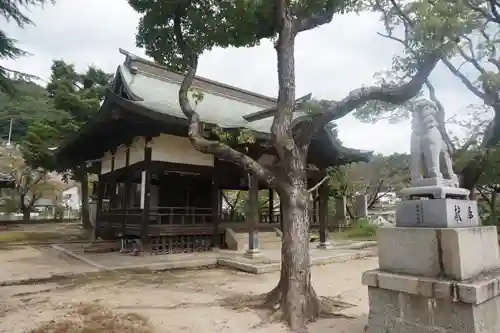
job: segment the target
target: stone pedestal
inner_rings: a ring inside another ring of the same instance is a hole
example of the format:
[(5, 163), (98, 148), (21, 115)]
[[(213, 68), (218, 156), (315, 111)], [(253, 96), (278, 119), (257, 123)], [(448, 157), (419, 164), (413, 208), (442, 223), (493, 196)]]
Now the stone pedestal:
[(435, 227), (439, 228), (454, 227), (467, 227), (480, 225), (478, 214), (477, 202), (470, 200), (448, 199), (433, 199), (431, 200), (409, 200), (400, 202), (396, 209), (396, 226), (401, 227)]
[(379, 269), (365, 272), (363, 276), (363, 284), (368, 286), (370, 312), (367, 333), (492, 333), (500, 332), (500, 261), (497, 228), (493, 226), (480, 226), (476, 201), (468, 200), (468, 190), (440, 185), (434, 179), (424, 179), (430, 183), (425, 186), (407, 188), (401, 192), (405, 200), (398, 204), (396, 211), (396, 228), (379, 228)]
[(254, 249), (249, 249), (244, 253), (244, 257), (250, 259), (258, 258), (262, 256), (261, 255), (260, 249), (256, 248)]
[(320, 242), (317, 246), (318, 249), (326, 250), (331, 249), (334, 247), (327, 241), (325, 242)]
[(425, 228), (420, 227), (410, 228), (399, 227), (379, 229), (379, 269), (365, 272), (363, 276), (363, 284), (368, 286), (370, 311), (367, 333), (374, 333), (425, 333), (489, 333), (500, 332), (500, 264), (498, 240), (496, 227), (488, 226), (473, 227)]

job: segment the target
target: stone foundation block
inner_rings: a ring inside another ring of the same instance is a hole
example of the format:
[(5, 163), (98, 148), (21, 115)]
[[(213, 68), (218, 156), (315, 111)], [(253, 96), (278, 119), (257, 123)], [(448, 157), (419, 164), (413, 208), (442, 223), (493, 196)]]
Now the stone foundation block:
[(379, 288), (369, 287), (369, 299), (370, 311), (366, 333), (373, 333), (491, 333), (500, 332), (500, 297), (494, 297), (483, 303), (479, 304), (464, 303), (448, 298), (432, 298)]
[(381, 271), (427, 277), (443, 277), (453, 280), (462, 281), (495, 269), (500, 268), (500, 263), (497, 230), (495, 226), (483, 226), (479, 227), (459, 228), (380, 228), (378, 232), (379, 242), (379, 266)]

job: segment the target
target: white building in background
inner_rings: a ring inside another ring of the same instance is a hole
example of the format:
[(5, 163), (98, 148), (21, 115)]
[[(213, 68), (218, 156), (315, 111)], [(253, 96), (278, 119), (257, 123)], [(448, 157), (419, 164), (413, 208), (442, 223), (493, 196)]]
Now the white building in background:
[(383, 205), (393, 205), (400, 201), (400, 199), (395, 192), (388, 192), (378, 199), (379, 203)]
[(80, 186), (76, 184), (72, 186), (67, 188), (62, 191), (62, 204), (66, 207), (71, 209), (72, 210), (80, 210), (81, 208), (81, 193)]

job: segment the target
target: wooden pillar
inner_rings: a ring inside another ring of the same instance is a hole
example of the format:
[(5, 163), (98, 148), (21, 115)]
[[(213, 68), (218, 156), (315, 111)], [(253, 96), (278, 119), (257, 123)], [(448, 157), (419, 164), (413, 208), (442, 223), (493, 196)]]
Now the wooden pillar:
[(212, 177), (211, 195), (212, 207), (212, 216), (213, 230), (212, 241), (211, 245), (213, 250), (220, 248), (219, 226), (220, 220), (220, 210), (221, 198), (220, 187), (219, 189), (220, 183), (219, 179), (221, 174), (217, 168), (217, 164), (215, 160), (214, 165), (214, 171)]
[(122, 233), (125, 233), (125, 230), (126, 226), (129, 222), (129, 216), (128, 212), (130, 205), (130, 200), (131, 194), (130, 196), (131, 186), (131, 180), (128, 178), (125, 179), (124, 188), (123, 209), (125, 213), (124, 219), (122, 219)]
[[(125, 214), (124, 218), (122, 220), (122, 234), (125, 234), (126, 227), (130, 220), (129, 218), (129, 214), (128, 210), (130, 206), (130, 201), (131, 194), (130, 196), (131, 186), (131, 181), (130, 177), (126, 176), (124, 183), (123, 204), (123, 210)], [(130, 150), (128, 146), (127, 145), (125, 160), (125, 167), (126, 169), (129, 165), (130, 155)]]
[(99, 231), (100, 233), (100, 224), (102, 213), (103, 201), (105, 188), (105, 184), (102, 178), (99, 176), (97, 187), (97, 198), (96, 213), (96, 217), (94, 229), (94, 239), (96, 239), (100, 236)]
[(116, 196), (117, 189), (117, 182), (115, 178), (113, 178), (109, 183), (109, 209), (115, 209), (116, 207), (117, 194)]
[(250, 173), (248, 176), (249, 179), (248, 184), (248, 210), (247, 217), (248, 241), (248, 249), (244, 256), (252, 258), (260, 254), (259, 244), (258, 227), (259, 220), (260, 216), (259, 207), (259, 181), (256, 175)]
[(269, 189), (268, 192), (269, 197), (268, 199), (269, 215), (268, 220), (269, 218), (269, 223), (273, 223), (274, 221), (274, 214), (273, 216), (274, 210), (274, 193), (273, 189)]
[(318, 210), (320, 229), (320, 242), (317, 248), (326, 249), (331, 248), (328, 240), (328, 205), (329, 193), (328, 182), (324, 181), (319, 188), (318, 192), (319, 196), (319, 204)]
[(319, 189), (317, 189), (312, 192), (312, 216), (311, 223), (314, 224), (318, 223), (319, 217), (319, 212), (318, 208), (319, 206), (318, 202), (319, 196)]
[(151, 169), (151, 154), (152, 156), (151, 148), (147, 146), (149, 141), (150, 140), (146, 140), (145, 153), (144, 168), (141, 175), (141, 204), (142, 212), (141, 235), (141, 239), (144, 245), (148, 242), (149, 238), (148, 232), (149, 230), (149, 217), (151, 197), (151, 180), (152, 176)]

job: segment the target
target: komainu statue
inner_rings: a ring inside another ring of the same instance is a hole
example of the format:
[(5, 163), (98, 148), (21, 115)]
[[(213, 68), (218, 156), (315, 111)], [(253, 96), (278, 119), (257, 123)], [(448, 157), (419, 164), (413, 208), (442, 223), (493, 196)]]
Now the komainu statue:
[(439, 116), (437, 107), (430, 100), (421, 100), (412, 114), (411, 156), (412, 161), (411, 170), (411, 178), (413, 186), (439, 185), (440, 186), (455, 187), (459, 186), (458, 178), (454, 172), (448, 146), (443, 139), (443, 131), (445, 131), (444, 122)]

